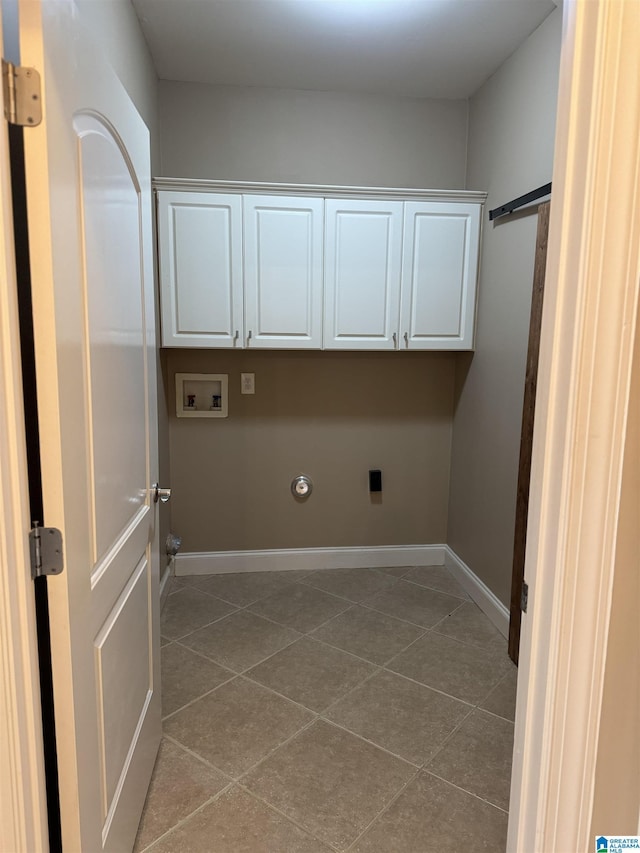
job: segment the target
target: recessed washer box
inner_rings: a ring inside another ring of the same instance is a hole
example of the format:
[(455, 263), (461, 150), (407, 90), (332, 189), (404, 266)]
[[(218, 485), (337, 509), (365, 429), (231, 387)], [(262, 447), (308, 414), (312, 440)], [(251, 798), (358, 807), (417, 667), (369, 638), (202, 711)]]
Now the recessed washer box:
[(224, 418), (228, 416), (228, 374), (199, 374), (176, 373), (176, 417), (203, 418)]

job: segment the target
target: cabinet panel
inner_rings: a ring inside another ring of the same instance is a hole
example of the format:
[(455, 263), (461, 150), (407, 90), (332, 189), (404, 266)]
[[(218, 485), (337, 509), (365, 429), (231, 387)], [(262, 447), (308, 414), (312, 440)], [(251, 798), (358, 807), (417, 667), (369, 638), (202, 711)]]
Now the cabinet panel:
[(407, 349), (461, 350), (473, 348), (481, 201), (452, 199), (403, 201), (398, 198), (316, 197), (168, 190), (158, 192), (158, 216), (163, 346), (366, 350)]
[(407, 202), (405, 206), (405, 219), (401, 314), (402, 345), (412, 349), (472, 349), (473, 343), (481, 205)]
[(246, 345), (251, 347), (270, 348), (322, 348), (322, 248), (323, 198), (244, 196), (244, 205)]
[(338, 349), (392, 349), (396, 347), (398, 320), (403, 206), (402, 202), (394, 202), (327, 199), (325, 203), (326, 231), (325, 254), (325, 324), (324, 347)]
[(162, 342), (164, 346), (225, 347), (241, 344), (243, 324), (242, 261), (242, 203), (240, 195), (224, 195), (208, 193), (162, 192), (158, 194), (158, 220), (162, 317)]

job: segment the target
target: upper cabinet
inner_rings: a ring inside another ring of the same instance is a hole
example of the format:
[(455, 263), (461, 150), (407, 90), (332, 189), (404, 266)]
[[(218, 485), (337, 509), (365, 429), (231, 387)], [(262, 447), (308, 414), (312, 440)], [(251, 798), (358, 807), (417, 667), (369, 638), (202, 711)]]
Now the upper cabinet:
[(213, 347), (230, 347), (237, 345), (243, 332), (242, 209), (242, 196), (229, 194), (180, 192), (160, 192), (158, 196), (158, 238), (160, 267), (162, 342), (164, 346)]
[(400, 320), (401, 346), (410, 349), (472, 349), (473, 345), (480, 230), (480, 204), (433, 202), (406, 202), (405, 206)]
[(197, 347), (390, 350), (397, 349), (469, 350), (473, 348), (480, 224), (484, 193), (386, 190), (306, 187), (205, 182), (157, 181), (162, 333), (162, 346)]
[(324, 349), (395, 349), (397, 345), (402, 248), (403, 203), (399, 201), (387, 201), (343, 199), (325, 199), (325, 272)]
[(245, 287), (245, 343), (246, 347), (307, 349), (322, 347), (322, 294), (323, 198), (245, 195), (243, 199), (244, 215)]

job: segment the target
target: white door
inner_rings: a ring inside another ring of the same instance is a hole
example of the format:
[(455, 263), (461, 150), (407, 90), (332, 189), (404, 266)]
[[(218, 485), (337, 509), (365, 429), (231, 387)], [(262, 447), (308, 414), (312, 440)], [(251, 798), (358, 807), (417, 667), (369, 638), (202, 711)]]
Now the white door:
[(268, 348), (320, 349), (322, 345), (322, 260), (323, 198), (253, 196), (247, 195), (243, 197), (244, 215), (245, 309), (246, 347)]
[(399, 292), (400, 286), (403, 207), (402, 201), (391, 201), (326, 199), (325, 206), (326, 227), (325, 252), (325, 300), (324, 349), (395, 349), (398, 344)]
[(158, 194), (158, 241), (160, 253), (160, 274), (162, 317), (162, 341), (164, 346), (209, 347), (242, 346), (243, 314), (242, 243), (242, 195), (163, 191)]
[(473, 348), (481, 205), (473, 204), (434, 202), (406, 202), (405, 210), (401, 315), (400, 326), (402, 348), (417, 349), (459, 350)]
[(63, 530), (65, 572), (48, 580), (55, 712), (64, 850), (86, 853), (103, 850), (126, 851), (132, 847), (161, 732), (158, 659), (159, 629), (158, 553), (154, 535), (156, 513), (151, 488), (157, 473), (154, 313), (152, 275), (151, 199), (148, 131), (116, 77), (78, 25), (76, 5), (70, 0), (19, 0), (21, 61), (42, 73), (44, 122), (25, 131), (27, 196), (33, 289), (37, 379), (45, 523)]

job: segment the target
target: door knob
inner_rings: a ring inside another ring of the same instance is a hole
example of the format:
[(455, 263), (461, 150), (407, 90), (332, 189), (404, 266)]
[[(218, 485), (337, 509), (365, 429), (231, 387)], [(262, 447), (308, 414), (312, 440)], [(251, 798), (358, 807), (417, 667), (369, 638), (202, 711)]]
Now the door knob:
[(157, 503), (159, 499), (163, 504), (169, 501), (171, 497), (171, 488), (160, 488), (157, 483), (152, 485), (153, 497), (154, 503)]

